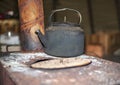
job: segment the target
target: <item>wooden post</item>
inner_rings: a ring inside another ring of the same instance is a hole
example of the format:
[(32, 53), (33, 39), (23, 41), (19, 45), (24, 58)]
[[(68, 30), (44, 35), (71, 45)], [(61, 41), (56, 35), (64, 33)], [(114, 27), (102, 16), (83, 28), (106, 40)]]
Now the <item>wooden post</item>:
[(88, 9), (89, 13), (90, 25), (91, 29), (91, 33), (94, 34), (95, 33), (94, 24), (93, 12), (92, 5), (92, 0), (87, 0)]
[(39, 40), (36, 34), (35, 33), (36, 30), (39, 29), (41, 29), (39, 30), (43, 33), (41, 34), (44, 34), (44, 17), (43, 8), (43, 4), (42, 0), (18, 0), (19, 9), (20, 17), (20, 35), (21, 43), (21, 47), (23, 51), (36, 51), (36, 50), (38, 51), (42, 49), (43, 48), (42, 45)]
[[(59, 0), (52, 0), (53, 3), (51, 4), (53, 5), (52, 9), (55, 10), (57, 9), (58, 1)], [(53, 17), (54, 17), (53, 20), (54, 21), (56, 22), (57, 18), (56, 20), (56, 12)]]
[(115, 0), (116, 7), (117, 15), (118, 22), (119, 30), (120, 32), (120, 0)]

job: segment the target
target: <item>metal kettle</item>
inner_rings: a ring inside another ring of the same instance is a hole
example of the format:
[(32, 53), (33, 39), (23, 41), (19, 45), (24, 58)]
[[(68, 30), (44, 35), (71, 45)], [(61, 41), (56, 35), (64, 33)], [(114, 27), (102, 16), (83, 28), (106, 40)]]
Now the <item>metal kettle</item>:
[[(46, 53), (53, 56), (64, 57), (73, 57), (78, 56), (84, 53), (84, 34), (83, 30), (80, 26), (80, 25), (82, 18), (80, 12), (76, 10), (68, 8), (64, 8), (62, 9), (54, 10), (51, 14), (49, 18), (49, 22), (50, 24), (46, 30), (45, 31), (45, 35), (41, 35), (43, 34), (38, 30), (37, 29), (36, 33), (38, 36), (43, 45), (45, 52)], [(63, 23), (57, 22), (52, 22), (51, 17), (52, 19), (53, 14), (59, 11), (64, 11), (66, 10), (73, 11), (77, 13), (79, 18), (79, 24), (67, 22), (61, 22)]]

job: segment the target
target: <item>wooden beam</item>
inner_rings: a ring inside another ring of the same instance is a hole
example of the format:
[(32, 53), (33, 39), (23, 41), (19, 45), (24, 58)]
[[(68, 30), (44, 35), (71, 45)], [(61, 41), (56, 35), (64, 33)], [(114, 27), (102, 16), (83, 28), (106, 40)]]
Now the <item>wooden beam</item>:
[(92, 4), (92, 0), (87, 0), (88, 10), (89, 14), (89, 18), (90, 22), (89, 20), (90, 24), (91, 32), (92, 34), (95, 33), (94, 22), (93, 13)]
[[(58, 0), (52, 0), (53, 3), (51, 4), (53, 5), (52, 9), (55, 10), (57, 9)], [(54, 16), (52, 17), (54, 17), (53, 21), (56, 21), (57, 20), (56, 17), (58, 15), (54, 14)]]
[(115, 0), (116, 7), (117, 11), (117, 18), (118, 16), (117, 20), (118, 18), (118, 23), (119, 29), (120, 31), (120, 0)]

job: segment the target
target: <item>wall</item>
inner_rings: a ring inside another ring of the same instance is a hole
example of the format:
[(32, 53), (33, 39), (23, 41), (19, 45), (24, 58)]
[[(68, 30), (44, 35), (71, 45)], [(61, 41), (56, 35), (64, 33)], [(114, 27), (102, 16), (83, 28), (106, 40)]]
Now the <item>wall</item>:
[[(118, 18), (117, 16), (115, 0), (91, 0), (92, 4), (93, 18), (93, 22), (94, 20), (93, 24), (95, 32), (103, 30), (103, 31), (118, 30), (119, 30), (118, 25)], [(81, 26), (85, 31), (88, 34), (92, 33), (91, 32), (90, 19), (88, 7), (87, 0), (43, 0), (44, 4), (45, 19), (46, 27), (48, 24), (48, 18), (50, 14), (53, 9), (64, 8), (64, 7), (71, 8), (75, 9), (81, 12), (83, 20), (82, 21)], [(16, 0), (12, 0), (11, 2), (8, 0), (1, 0), (0, 3), (0, 12), (5, 12), (5, 11), (13, 9), (14, 10), (17, 12), (18, 12), (17, 9), (18, 9), (17, 5), (17, 1)], [(66, 14), (60, 13), (62, 14), (57, 14), (56, 17), (57, 21), (61, 21), (63, 20), (63, 16), (66, 15), (67, 15), (67, 20), (75, 22), (76, 18), (77, 18), (75, 14), (69, 13), (71, 14), (64, 13)], [(54, 6), (53, 3), (54, 3), (57, 2)], [(68, 19), (69, 18), (71, 19)]]
[[(117, 31), (119, 30), (118, 26), (118, 22), (116, 8), (115, 0), (91, 0), (92, 6), (93, 20), (93, 24), (95, 32), (100, 31), (108, 31), (112, 30), (111, 31), (115, 30)], [(58, 0), (56, 5), (56, 9), (63, 8), (72, 8), (77, 10), (81, 12), (83, 20), (82, 21), (81, 26), (85, 31), (85, 33), (90, 34), (91, 32), (90, 19), (88, 7), (87, 0), (68, 0), (70, 1), (66, 0)], [(45, 12), (46, 15), (45, 16), (46, 19), (45, 20), (47, 24), (48, 15), (49, 17), (51, 10), (52, 12), (53, 7), (52, 2), (53, 4), (53, 0), (44, 0), (44, 4)], [(56, 15), (57, 21), (61, 21), (63, 20), (63, 16), (66, 15), (67, 15), (69, 19), (70, 18), (69, 20), (75, 22), (76, 19), (76, 15), (71, 14), (73, 13), (66, 14), (68, 13), (60, 13)]]
[(103, 30), (107, 31), (108, 29), (108, 31), (113, 30), (118, 30), (118, 25), (117, 16), (116, 12), (117, 14), (116, 9), (115, 0), (92, 0), (93, 4), (92, 8), (93, 6), (93, 13), (94, 23), (95, 29), (96, 31)]
[(15, 13), (19, 11), (18, 10), (17, 0), (10, 0), (12, 1), (6, 0), (0, 0), (0, 13), (4, 13), (10, 10), (11, 10), (15, 11)]

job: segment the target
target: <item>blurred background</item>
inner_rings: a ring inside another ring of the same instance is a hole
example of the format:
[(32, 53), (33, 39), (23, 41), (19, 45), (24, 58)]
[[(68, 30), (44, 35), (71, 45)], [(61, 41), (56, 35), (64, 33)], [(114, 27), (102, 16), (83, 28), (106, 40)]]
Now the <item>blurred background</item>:
[[(102, 58), (110, 60), (117, 62), (120, 62), (120, 0), (74, 0), (76, 1), (70, 0), (43, 0), (44, 7), (44, 11), (45, 27), (47, 27), (49, 23), (48, 24), (48, 19), (52, 10), (58, 9), (61, 8), (70, 8), (78, 10), (81, 13), (82, 17), (81, 27), (83, 28), (86, 36), (85, 43), (85, 53), (89, 55), (91, 55)], [(10, 0), (12, 1), (6, 0), (0, 0), (0, 42), (1, 49), (0, 47), (0, 52), (10, 51), (14, 49), (10, 49), (5, 50), (6, 46), (5, 44), (9, 44), (13, 46), (19, 46), (20, 42), (19, 41), (19, 27), (20, 29), (19, 16), (18, 4), (17, 0)], [(60, 12), (62, 13), (56, 13), (54, 16), (53, 22), (54, 21), (62, 21), (64, 16), (67, 16), (67, 20), (71, 22), (78, 23), (76, 20), (77, 19), (77, 15), (76, 17), (75, 14), (64, 12)], [(19, 48), (16, 48), (16, 50), (19, 50)], [(13, 36), (15, 37), (10, 37)]]

